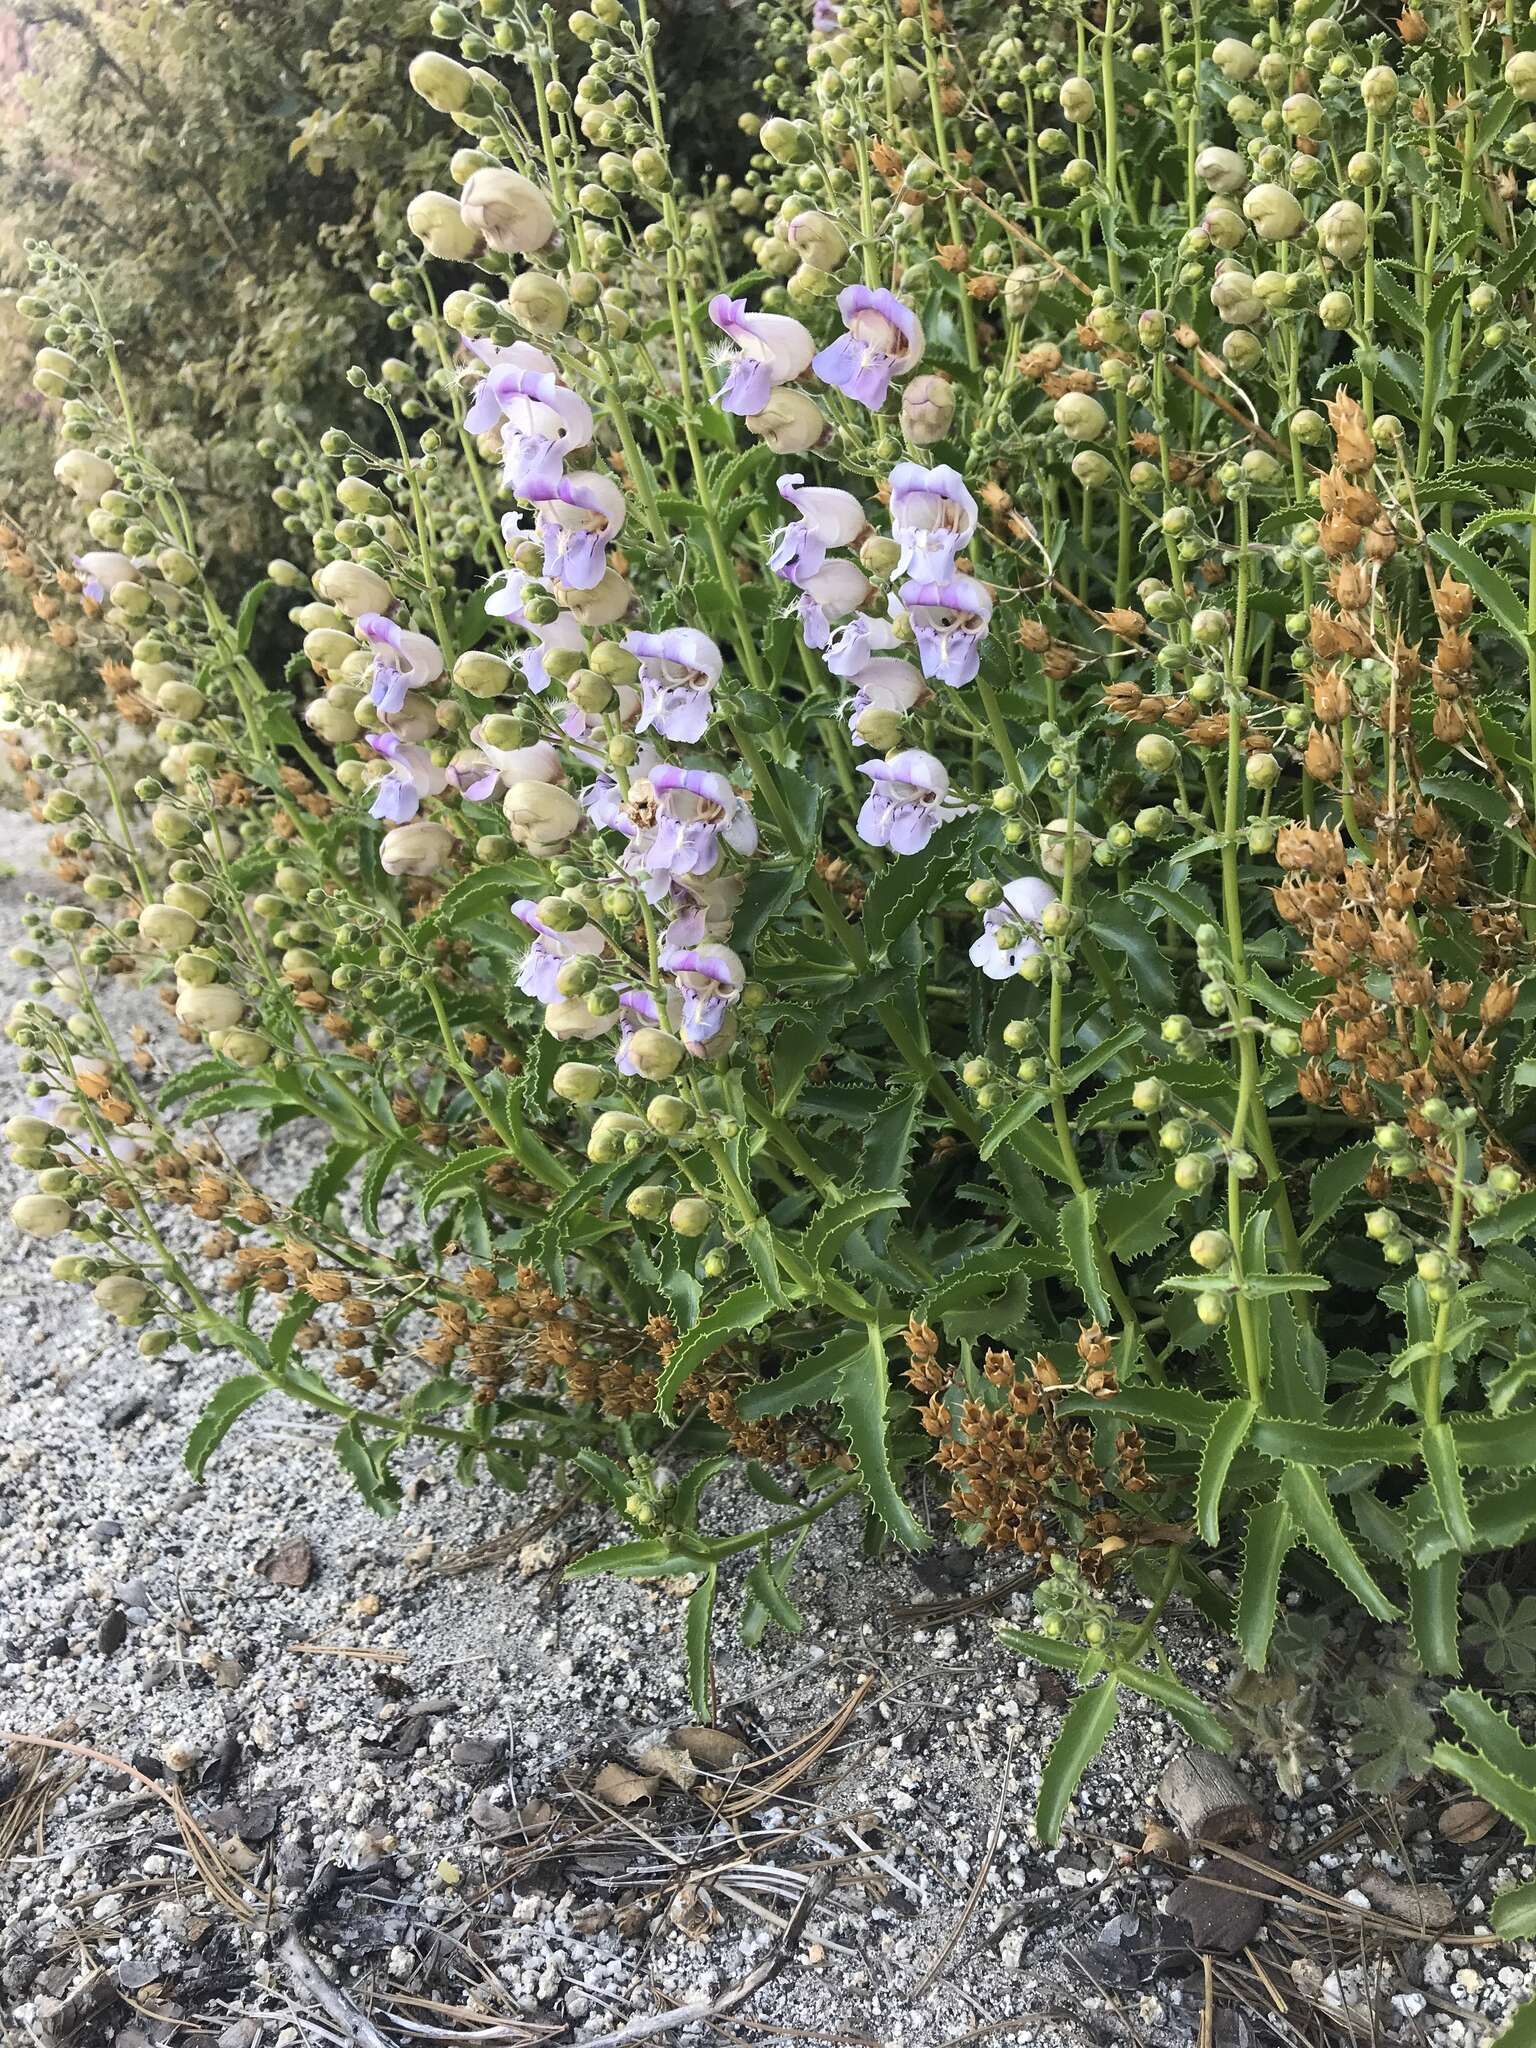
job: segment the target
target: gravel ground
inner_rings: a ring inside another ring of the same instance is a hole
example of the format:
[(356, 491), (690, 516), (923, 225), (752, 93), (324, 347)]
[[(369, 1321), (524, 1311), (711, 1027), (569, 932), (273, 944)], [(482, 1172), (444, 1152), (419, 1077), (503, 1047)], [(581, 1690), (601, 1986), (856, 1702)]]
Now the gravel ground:
[[(658, 2037), (695, 2042), (813, 2041), (918, 2048), (1009, 2039), (1068, 2048), (1201, 2042), (1208, 1981), (1167, 1901), (1178, 1874), (1141, 1852), (1160, 1771), (1184, 1743), (1162, 1715), (1133, 1707), (1090, 1774), (1059, 1852), (1041, 1853), (1028, 1828), (1040, 1767), (1067, 1699), (1054, 1675), (1016, 1665), (994, 1641), (991, 1619), (1026, 1613), (1021, 1593), (950, 1621), (892, 1611), (971, 1594), (1009, 1572), (941, 1545), (932, 1559), (858, 1562), (856, 1516), (831, 1516), (812, 1531), (794, 1587), (810, 1626), (752, 1656), (734, 1641), (735, 1587), (717, 1623), (717, 1717), (761, 1757), (786, 1752), (842, 1712), (837, 1740), (810, 1771), (742, 1799), (734, 1761), (700, 1777), (669, 1732), (689, 1723), (676, 1583), (561, 1582), (559, 1566), (603, 1534), (590, 1509), (460, 1487), (429, 1452), (403, 1461), (406, 1503), (393, 1523), (370, 1516), (333, 1463), (324, 1430), (264, 1403), (241, 1421), (202, 1487), (180, 1465), (186, 1432), (230, 1361), (150, 1362), (82, 1294), (49, 1281), (49, 1254), (5, 1226), (0, 1374), (0, 1727), (81, 1744), (116, 1763), (16, 1747), (0, 1810), (30, 1815), (0, 1872), (0, 2040), (7, 2044), (258, 2044), (592, 2041), (689, 2002), (718, 2006), (757, 1971), (769, 1980), (733, 2007)], [(1334, 1762), (1292, 1807), (1251, 1776), (1279, 1860), (1336, 1904), (1320, 1919), (1289, 1893), (1247, 1955), (1218, 1956), (1210, 1976), (1216, 2042), (1391, 2039), (1451, 2048), (1482, 2042), (1536, 1980), (1531, 1952), (1455, 1941), (1479, 1927), (1495, 1889), (1532, 1870), (1502, 1826), (1470, 1846), (1446, 1841), (1432, 1800), (1396, 1838), (1327, 1839), (1360, 1811)], [(1357, 1913), (1410, 1868), (1428, 1929), (1378, 1927)], [(1191, 1620), (1174, 1658), (1186, 1679), (1214, 1695), (1226, 1668)], [(308, 1166), (292, 1126), (265, 1148), (261, 1183), (297, 1188)], [(233, 1912), (218, 1902), (178, 1828), (178, 1810), (214, 1845)], [(120, 983), (109, 992), (115, 1019), (165, 1029), (154, 1000)], [(9, 942), (26, 888), (51, 886), (21, 871), (0, 882), (0, 928)], [(43, 1817), (22, 1805), (29, 1773), (57, 1768), (63, 1790)], [(782, 1930), (817, 1873), (830, 1879), (791, 1948)], [(19, 871), (37, 855), (39, 834), (2, 818)], [(24, 974), (1, 961), (0, 1012), (21, 992)], [(6, 1105), (19, 1101), (10, 1047), (0, 1046)], [(609, 1769), (616, 1760), (651, 1783), (650, 1798)], [(175, 1233), (190, 1253), (205, 1226)]]

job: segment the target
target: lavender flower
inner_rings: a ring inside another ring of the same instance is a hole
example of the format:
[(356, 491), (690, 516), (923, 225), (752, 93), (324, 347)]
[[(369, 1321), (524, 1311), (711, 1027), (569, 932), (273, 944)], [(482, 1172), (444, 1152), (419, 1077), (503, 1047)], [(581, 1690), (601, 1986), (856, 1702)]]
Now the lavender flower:
[(848, 620), (829, 640), (823, 654), (823, 661), (830, 672), (843, 678), (853, 678), (876, 655), (889, 652), (900, 644), (893, 628), (887, 619), (860, 612)]
[(812, 649), (825, 648), (830, 641), (831, 624), (858, 610), (873, 593), (873, 587), (858, 565), (845, 559), (833, 559), (801, 582), (797, 608), (805, 644)]
[(721, 857), (721, 843), (745, 856), (756, 849), (758, 833), (751, 811), (722, 774), (661, 764), (645, 782), (632, 785), (628, 811), (636, 829), (619, 862), (625, 872), (638, 881), (649, 902), (660, 902), (676, 880), (711, 876)]
[(374, 651), (370, 700), (387, 717), (402, 711), (409, 690), (423, 688), (436, 680), (443, 674), (444, 658), (436, 642), (427, 636), (406, 629), (378, 612), (363, 612), (355, 621), (356, 630)]
[(401, 825), (415, 817), (424, 796), (439, 794), (447, 783), (444, 770), (434, 763), (423, 748), (405, 742), (392, 732), (368, 735), (368, 745), (389, 763), (388, 771), (377, 785), (370, 815)]
[(446, 770), (446, 784), (457, 790), (467, 801), (485, 801), (494, 795), (500, 779), (497, 769), (479, 749), (468, 749), (460, 752)]
[[(616, 773), (605, 767), (594, 780), (579, 792), (579, 799), (593, 828), (597, 830), (617, 829), (626, 837), (633, 837), (637, 828), (625, 811), (625, 799)], [(659, 763), (660, 755), (650, 743), (642, 742), (629, 772), (632, 782), (644, 781)]]
[(929, 696), (926, 685), (915, 669), (905, 661), (882, 657), (866, 662), (854, 676), (855, 690), (847, 710), (847, 722), (857, 744), (867, 744), (858, 737), (857, 721), (863, 712), (870, 709), (889, 710), (905, 715)]
[(747, 312), (746, 300), (735, 300), (721, 293), (709, 300), (709, 317), (728, 342), (718, 359), (730, 367), (715, 401), (724, 412), (740, 415), (762, 414), (775, 387), (802, 375), (811, 362), (815, 346), (813, 337), (800, 321), (790, 316)]
[(140, 571), (129, 557), (117, 551), (91, 551), (72, 558), (73, 565), (80, 573), (82, 594), (97, 605), (105, 605), (112, 587), (122, 582), (137, 582), (141, 580)]
[(658, 634), (632, 633), (625, 637), (624, 648), (638, 659), (643, 702), (635, 731), (653, 730), (678, 743), (697, 743), (708, 726), (712, 708), (712, 692), (722, 672), (723, 658), (717, 645), (708, 635), (690, 627), (674, 627)]
[(907, 375), (923, 357), (925, 337), (915, 314), (886, 289), (857, 284), (846, 287), (836, 301), (848, 332), (815, 355), (812, 366), (821, 379), (872, 411), (882, 406), (893, 378)]
[(565, 457), (576, 449), (591, 445), (594, 421), (588, 405), (551, 371), (529, 369), (517, 363), (501, 362), (492, 367), (481, 381), (465, 417), (465, 428), (474, 435), (498, 427), (504, 462), (504, 481), (515, 494), (523, 495), (539, 484), (552, 489), (558, 484)]
[(907, 749), (883, 760), (860, 763), (857, 771), (869, 777), (873, 785), (860, 811), (856, 829), (864, 842), (902, 855), (921, 851), (941, 825), (970, 807), (949, 798), (949, 773), (935, 757), (919, 749)]
[(554, 1003), (560, 996), (557, 979), (561, 966), (569, 959), (584, 956), (595, 957), (603, 951), (606, 941), (601, 931), (589, 924), (567, 932), (555, 932), (539, 918), (536, 904), (527, 898), (512, 903), (512, 914), (535, 935), (519, 969), (516, 984), (523, 993), (544, 1004)]
[(565, 778), (565, 771), (558, 752), (550, 742), (541, 740), (519, 748), (498, 748), (485, 740), (483, 722), (471, 730), (470, 739), (483, 758), (507, 785), (527, 780), (561, 783)]
[(673, 976), (683, 999), (678, 1031), (690, 1054), (710, 1056), (726, 1051), (734, 1035), (734, 1019), (731, 1014), (745, 980), (745, 970), (739, 956), (725, 944), (707, 942), (691, 948), (663, 949), (658, 962), (663, 971)]
[(709, 940), (727, 938), (745, 892), (746, 880), (743, 872), (724, 870), (708, 878), (691, 877), (685, 882), (673, 880), (669, 900), (672, 913), (660, 936), (663, 949), (689, 949)]
[[(969, 958), (989, 979), (1004, 980), (1016, 974), (1023, 960), (1040, 952), (1038, 937), (1043, 910), (1059, 899), (1049, 883), (1034, 877), (1020, 877), (1003, 886), (1004, 902), (985, 912), (983, 933), (969, 948)], [(1010, 942), (1005, 945), (999, 935), (1004, 934)]]
[(967, 545), (977, 527), (978, 507), (959, 473), (945, 464), (930, 469), (913, 461), (895, 464), (890, 476), (891, 529), (902, 550), (895, 573), (925, 581), (944, 581), (953, 573), (956, 554)]
[(551, 486), (539, 480), (529, 485), (524, 495), (538, 510), (538, 533), (544, 550), (543, 574), (574, 590), (592, 590), (601, 582), (607, 568), (606, 547), (623, 527), (627, 507), (621, 489), (610, 479), (590, 470), (566, 475)]
[(972, 577), (952, 574), (941, 581), (911, 582), (903, 586), (899, 596), (912, 623), (924, 675), (954, 688), (973, 681), (980, 664), (980, 646), (987, 633), (993, 602), (987, 587)]
[(778, 494), (801, 515), (779, 532), (768, 566), (772, 572), (794, 585), (801, 585), (824, 566), (829, 548), (849, 546), (868, 523), (862, 504), (852, 493), (838, 489), (805, 485), (803, 475), (795, 473), (778, 478)]

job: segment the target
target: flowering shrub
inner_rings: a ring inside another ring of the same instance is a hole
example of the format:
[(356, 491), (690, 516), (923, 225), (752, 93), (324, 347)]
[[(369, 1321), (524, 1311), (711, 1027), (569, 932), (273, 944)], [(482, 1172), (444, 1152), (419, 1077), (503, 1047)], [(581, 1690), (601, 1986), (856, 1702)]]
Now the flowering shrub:
[[(572, 1457), (631, 1530), (579, 1570), (690, 1575), (689, 1670), (702, 1704), (713, 1601), (727, 1559), (749, 1555), (742, 1629), (800, 1628), (791, 1575), (804, 1528), (856, 1492), (877, 1536), (926, 1545), (903, 1481), (931, 1458), (962, 1534), (1040, 1565), (1039, 1627), (1008, 1640), (1084, 1683), (1044, 1780), (1039, 1824), (1051, 1834), (1126, 1690), (1148, 1694), (1205, 1741), (1229, 1738), (1153, 1649), (1166, 1601), (1183, 1594), (1263, 1669), (1288, 1561), (1304, 1553), (1374, 1620), (1405, 1616), (1426, 1671), (1457, 1674), (1461, 1578), (1535, 1527), (1531, 962), (1536, 923), (1536, 458), (1527, 310), (1536, 59), (1515, 30), (1439, 7), (1370, 36), (1305, 0), (1274, 16), (1124, 18), (1115, 1), (1005, 29), (905, 0), (765, 11), (759, 154), (740, 189), (694, 195), (671, 172), (645, 0), (572, 15), (587, 69), (560, 77), (548, 23), (519, 0), (483, 0), (477, 17), (443, 4), (411, 82), (463, 135), (450, 192), (417, 195), (374, 289), (408, 354), (355, 377), (379, 413), (376, 447), (337, 431), (283, 448), (277, 502), (312, 569), (271, 565), (304, 641), (284, 678), (257, 674), (246, 651), (269, 585), (225, 616), (175, 484), (146, 458), (87, 279), (37, 251), (38, 365), (92, 543), (70, 566), (12, 558), (98, 647), (119, 715), (154, 727), (164, 757), (128, 794), (87, 720), (22, 704), (37, 798), (85, 902), (32, 920), (38, 998), (11, 1021), (37, 1099), (8, 1135), (39, 1181), (17, 1224), (84, 1241), (58, 1263), (159, 1350), (210, 1341), (244, 1354), (188, 1452), (199, 1471), (239, 1411), (276, 1390), (338, 1416), (337, 1453), (371, 1501), (389, 1504), (391, 1453), (413, 1433), (456, 1444), (463, 1473), (515, 1486), (538, 1457)], [(330, 1141), (305, 1191), (281, 1213), (219, 1154), (208, 1120), (234, 1108), (325, 1125)], [(151, 975), (208, 1056), (151, 1088), (147, 1052), (112, 1045), (91, 988), (99, 971)], [(701, 1531), (700, 1501), (734, 1453), (776, 1512), (743, 1535)], [(207, 1218), (232, 1300), (207, 1299), (159, 1230), (167, 1202)], [(1514, 1735), (1469, 1691), (1467, 1771), (1518, 1790)], [(420, 1247), (380, 1231), (385, 1191), (416, 1202)]]

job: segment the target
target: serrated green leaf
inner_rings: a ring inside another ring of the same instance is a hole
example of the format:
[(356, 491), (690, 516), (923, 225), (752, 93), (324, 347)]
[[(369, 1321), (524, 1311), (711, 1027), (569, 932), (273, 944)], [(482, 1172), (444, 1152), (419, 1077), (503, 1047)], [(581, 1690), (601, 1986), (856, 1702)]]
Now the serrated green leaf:
[(449, 1195), (483, 1177), (491, 1165), (507, 1160), (509, 1155), (503, 1145), (493, 1144), (475, 1148), (454, 1158), (432, 1173), (424, 1183), (418, 1194), (418, 1211), (424, 1218)]
[(343, 1424), (334, 1441), (335, 1454), (343, 1470), (352, 1481), (371, 1510), (385, 1516), (394, 1515), (401, 1497), (400, 1489), (389, 1470), (388, 1461), (395, 1440), (386, 1436), (370, 1438), (354, 1419)]
[(1124, 899), (1105, 893), (1095, 898), (1087, 908), (1090, 930), (1103, 944), (1122, 954), (1127, 959), (1140, 996), (1153, 1012), (1169, 1013), (1177, 1007), (1177, 992), (1158, 936)]
[(316, 1312), (317, 1302), (301, 1289), (291, 1297), (289, 1306), (274, 1328), (267, 1343), (274, 1370), (281, 1372), (287, 1366), (297, 1334), (311, 1319)]
[(1171, 1163), (1161, 1174), (1140, 1181), (1099, 1189), (1097, 1219), (1108, 1255), (1118, 1260), (1134, 1261), (1157, 1249), (1172, 1233), (1176, 1210), (1184, 1197), (1177, 1184)]
[(1466, 1738), (1498, 1770), (1536, 1794), (1536, 1747), (1524, 1741), (1503, 1713), (1481, 1694), (1468, 1688), (1457, 1688), (1446, 1694), (1443, 1704)]
[(752, 1284), (736, 1290), (677, 1340), (660, 1378), (657, 1396), (658, 1412), (670, 1420), (676, 1391), (692, 1371), (730, 1339), (760, 1323), (773, 1309), (772, 1299), (762, 1285)]
[(1096, 1196), (1093, 1188), (1086, 1188), (1062, 1205), (1059, 1222), (1060, 1235), (1079, 1288), (1091, 1312), (1101, 1325), (1109, 1326), (1116, 1318), (1101, 1275), (1095, 1234)]
[(1343, 1528), (1320, 1481), (1314, 1471), (1292, 1463), (1282, 1477), (1280, 1495), (1289, 1511), (1297, 1539), (1307, 1544), (1373, 1619), (1384, 1621), (1400, 1618), (1400, 1609), (1381, 1591)]
[[(1491, 1919), (1495, 1932), (1506, 1941), (1529, 1939), (1536, 1934), (1536, 1880), (1529, 1880), (1496, 1896), (1491, 1909)], [(1536, 2001), (1531, 2001), (1521, 2008), (1514, 2021), (1497, 2038), (1509, 2048), (1518, 2048), (1536, 2038)], [(1530, 2015), (1523, 2029), (1520, 2025), (1521, 2013)]]
[(1452, 1551), (1427, 1567), (1411, 1567), (1406, 1574), (1409, 1602), (1409, 1626), (1414, 1650), (1425, 1672), (1456, 1677), (1460, 1672), (1458, 1601), (1462, 1566), (1460, 1557)]
[(235, 642), (237, 653), (244, 655), (250, 646), (262, 601), (268, 591), (274, 587), (270, 579), (263, 579), (252, 586), (243, 596), (235, 622)]
[(567, 1579), (580, 1579), (607, 1573), (623, 1578), (639, 1578), (689, 1575), (706, 1569), (706, 1560), (677, 1550), (667, 1539), (658, 1537), (627, 1541), (591, 1552), (565, 1566), (561, 1577)]
[(975, 818), (966, 816), (949, 820), (937, 831), (922, 852), (888, 862), (869, 888), (864, 901), (861, 929), (872, 956), (882, 958), (914, 921), (940, 905), (949, 894), (957, 894), (971, 870), (970, 846), (975, 834)]
[(365, 1147), (359, 1144), (338, 1141), (328, 1147), (322, 1159), (294, 1199), (294, 1208), (302, 1214), (317, 1219), (323, 1217), (325, 1210), (347, 1183), (357, 1162), (363, 1155)]
[(867, 1341), (862, 1327), (842, 1331), (820, 1350), (808, 1355), (772, 1381), (746, 1388), (736, 1399), (737, 1412), (744, 1420), (753, 1421), (783, 1414), (799, 1407), (809, 1407), (835, 1398), (840, 1373), (850, 1360), (861, 1354)]
[(360, 1183), (359, 1204), (364, 1225), (370, 1235), (377, 1236), (379, 1232), (378, 1205), (391, 1174), (408, 1147), (404, 1138), (393, 1140), (376, 1148), (370, 1156)]
[(1215, 1753), (1227, 1753), (1234, 1747), (1233, 1736), (1213, 1711), (1179, 1679), (1164, 1660), (1164, 1667), (1153, 1671), (1142, 1665), (1117, 1664), (1111, 1675), (1122, 1686), (1130, 1689), (1153, 1701), (1174, 1718), (1194, 1740)]
[(1373, 1143), (1366, 1142), (1345, 1149), (1324, 1161), (1314, 1170), (1309, 1183), (1309, 1220), (1300, 1240), (1305, 1243), (1333, 1216), (1344, 1201), (1361, 1187), (1377, 1156), (1377, 1149)]
[(804, 1257), (818, 1274), (834, 1259), (847, 1236), (875, 1215), (906, 1207), (906, 1196), (901, 1192), (878, 1189), (853, 1193), (844, 1200), (824, 1207), (804, 1232), (801, 1248)]
[(1120, 1054), (1143, 1042), (1146, 1027), (1138, 1021), (1118, 1029), (1063, 1070), (1060, 1081), (1064, 1092), (1068, 1096)]
[(1502, 572), (1489, 565), (1461, 541), (1442, 531), (1432, 531), (1426, 536), (1430, 548), (1452, 568), (1458, 578), (1469, 585), (1479, 601), (1496, 622), (1523, 648), (1529, 635), (1526, 608)]
[(718, 1569), (711, 1567), (689, 1596), (685, 1619), (685, 1634), (690, 1707), (697, 1720), (703, 1723), (710, 1719), (710, 1638), (718, 1580)]
[(1294, 1542), (1289, 1508), (1277, 1498), (1249, 1510), (1236, 1608), (1235, 1633), (1246, 1666), (1259, 1673), (1265, 1669), (1277, 1612), (1278, 1589), (1281, 1570)]
[(618, 1171), (617, 1164), (604, 1162), (590, 1164), (546, 1212), (542, 1223), (529, 1233), (524, 1250), (527, 1261), (539, 1269), (553, 1291), (563, 1296), (566, 1285), (564, 1258), (569, 1245), (569, 1233), (579, 1219), (585, 1216), (595, 1207), (598, 1195)]
[(768, 1561), (760, 1558), (748, 1573), (746, 1581), (747, 1590), (767, 1611), (773, 1622), (791, 1636), (796, 1636), (803, 1632), (805, 1625), (804, 1617), (783, 1589)]
[(274, 1381), (264, 1374), (238, 1376), (223, 1383), (208, 1400), (190, 1434), (183, 1453), (183, 1462), (195, 1480), (200, 1480), (207, 1463), (242, 1413), (274, 1389)]
[(1045, 1846), (1054, 1846), (1058, 1840), (1066, 1810), (1085, 1773), (1101, 1751), (1118, 1714), (1119, 1698), (1117, 1681), (1109, 1676), (1076, 1698), (1044, 1763), (1035, 1813), (1035, 1832)]
[(1420, 1450), (1414, 1430), (1384, 1423), (1353, 1428), (1321, 1422), (1265, 1417), (1254, 1424), (1253, 1437), (1254, 1447), (1270, 1457), (1290, 1463), (1339, 1471), (1358, 1464), (1402, 1464), (1412, 1462)]
[(1455, 1437), (1451, 1426), (1443, 1422), (1425, 1424), (1422, 1433), (1423, 1456), (1440, 1514), (1451, 1537), (1460, 1549), (1469, 1550), (1475, 1541), (1469, 1517)]
[(1237, 1398), (1224, 1407), (1206, 1440), (1199, 1465), (1196, 1492), (1196, 1522), (1202, 1539), (1213, 1546), (1220, 1541), (1220, 1504), (1232, 1464), (1259, 1412), (1257, 1402)]
[(1536, 1790), (1501, 1770), (1485, 1756), (1446, 1742), (1439, 1742), (1431, 1752), (1431, 1763), (1437, 1768), (1461, 1779), (1473, 1792), (1520, 1828), (1527, 1845), (1536, 1845)]
[(840, 1372), (837, 1397), (844, 1427), (857, 1467), (862, 1489), (879, 1521), (905, 1548), (916, 1551), (928, 1548), (931, 1540), (916, 1521), (901, 1494), (891, 1463), (889, 1442), (890, 1374), (884, 1341), (876, 1324), (866, 1326), (865, 1343)]

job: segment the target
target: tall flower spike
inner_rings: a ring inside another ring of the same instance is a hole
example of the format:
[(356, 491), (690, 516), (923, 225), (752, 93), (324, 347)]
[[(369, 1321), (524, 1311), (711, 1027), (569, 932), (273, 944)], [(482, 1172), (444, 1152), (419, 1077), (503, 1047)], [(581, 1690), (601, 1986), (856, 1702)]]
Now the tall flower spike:
[(801, 473), (780, 476), (777, 487), (780, 495), (800, 516), (781, 530), (769, 560), (769, 570), (792, 584), (801, 585), (824, 566), (829, 549), (850, 546), (868, 524), (862, 503), (851, 493), (837, 488), (807, 486)]
[(848, 332), (815, 355), (812, 366), (819, 378), (872, 411), (884, 404), (893, 378), (907, 376), (922, 358), (925, 340), (917, 316), (888, 290), (859, 284), (846, 287), (838, 296), (837, 305)]
[(973, 577), (951, 574), (942, 581), (911, 582), (903, 586), (899, 596), (912, 623), (924, 675), (954, 688), (972, 682), (979, 669), (981, 643), (986, 637), (993, 604), (989, 590)]
[(858, 764), (858, 772), (868, 777), (873, 785), (860, 811), (856, 829), (865, 843), (905, 855), (921, 851), (944, 822), (963, 814), (970, 807), (949, 798), (949, 773), (935, 757), (919, 749), (906, 749), (885, 759)]
[(943, 581), (953, 573), (956, 555), (968, 544), (976, 529), (979, 509), (959, 473), (945, 464), (929, 468), (914, 462), (900, 462), (890, 474), (890, 517), (892, 534), (903, 550), (894, 573), (924, 581)]
[(801, 322), (791, 316), (747, 312), (746, 302), (720, 294), (709, 300), (709, 316), (728, 344), (719, 357), (728, 367), (727, 377), (715, 399), (721, 410), (738, 415), (761, 415), (765, 410), (775, 387), (792, 381), (809, 367), (815, 350), (814, 339)]

